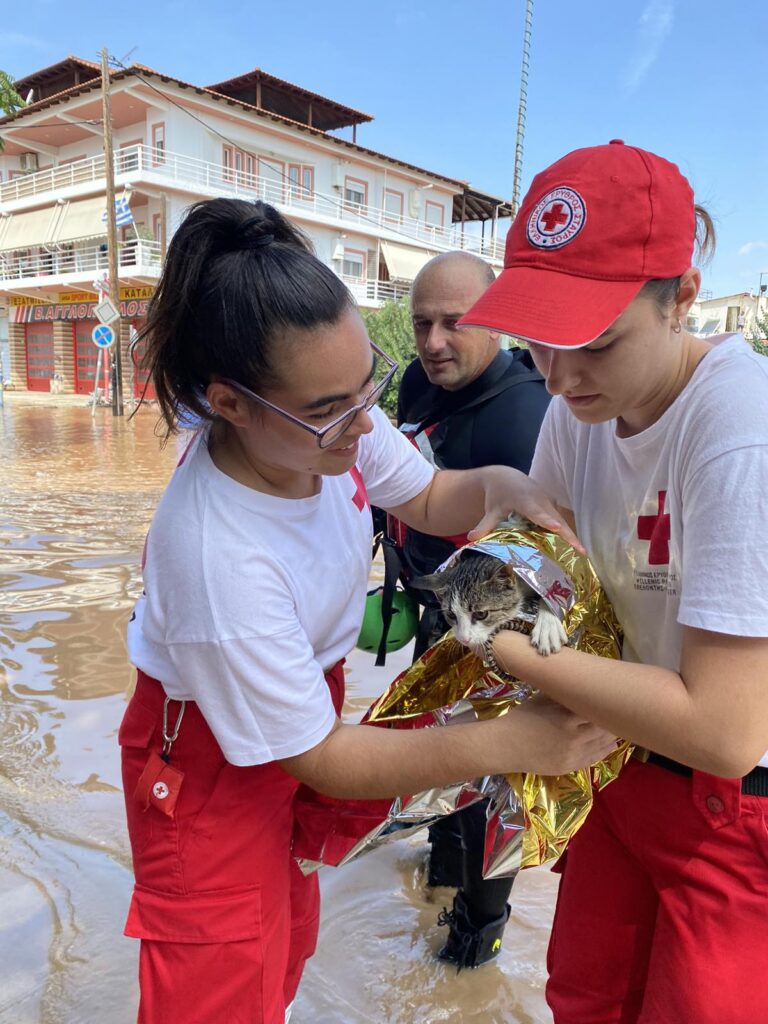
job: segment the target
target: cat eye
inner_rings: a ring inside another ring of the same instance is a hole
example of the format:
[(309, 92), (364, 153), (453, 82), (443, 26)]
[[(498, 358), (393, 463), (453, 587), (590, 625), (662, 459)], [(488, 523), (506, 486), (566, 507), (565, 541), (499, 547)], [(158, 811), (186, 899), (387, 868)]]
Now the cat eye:
[(472, 614), (473, 621), (481, 621), (487, 619), (488, 615), (488, 611), (487, 610), (483, 611), (477, 611)]
[(445, 619), (449, 622), (456, 622), (456, 615), (450, 611), (446, 611), (444, 614)]

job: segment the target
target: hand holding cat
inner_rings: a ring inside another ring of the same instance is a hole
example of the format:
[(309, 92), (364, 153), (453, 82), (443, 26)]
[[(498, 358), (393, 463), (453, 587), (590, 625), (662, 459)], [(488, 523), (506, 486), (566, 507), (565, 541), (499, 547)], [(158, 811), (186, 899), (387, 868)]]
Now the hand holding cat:
[(517, 514), (551, 531), (559, 534), (579, 552), (586, 553), (575, 534), (559, 513), (554, 503), (533, 480), (518, 471), (499, 466), (493, 466), (482, 469), (485, 497), (484, 514), (481, 520), (467, 535), (470, 542), (478, 541), (493, 530), (513, 513)]
[(538, 694), (504, 716), (501, 721), (509, 720), (510, 730), (515, 727), (514, 741), (520, 751), (521, 732), (525, 738), (527, 771), (550, 776), (565, 774), (598, 762), (615, 749), (618, 740), (611, 733), (577, 716), (562, 706)]

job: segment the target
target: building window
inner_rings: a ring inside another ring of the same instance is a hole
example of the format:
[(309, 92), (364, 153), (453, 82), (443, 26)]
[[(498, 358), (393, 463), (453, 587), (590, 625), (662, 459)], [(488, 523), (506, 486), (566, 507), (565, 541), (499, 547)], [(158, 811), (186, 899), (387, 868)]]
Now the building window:
[(428, 200), (425, 205), (425, 219), (427, 224), (434, 227), (442, 228), (444, 225), (444, 209), (443, 205)]
[(288, 174), (290, 194), (290, 198), (295, 200), (298, 199), (307, 201), (312, 199), (314, 190), (314, 170), (313, 166), (298, 164), (288, 164)]
[(143, 141), (141, 138), (121, 145), (117, 155), (117, 162), (116, 173), (122, 173), (131, 172), (137, 170), (139, 166), (139, 161), (140, 147)]
[(384, 189), (384, 199), (383, 203), (384, 209), (384, 219), (389, 222), (398, 223), (402, 222), (404, 202), (404, 193), (390, 189)]
[(166, 158), (165, 123), (159, 123), (152, 126), (152, 145), (153, 149), (152, 160), (153, 166), (157, 166), (163, 164)]
[(229, 145), (224, 145), (223, 148), (222, 163), (224, 174), (224, 181), (233, 181), (234, 153), (234, 148)]
[(345, 249), (342, 264), (342, 277), (357, 281), (361, 281), (365, 280), (366, 274), (366, 253), (354, 250)]
[(367, 205), (367, 196), (368, 186), (365, 181), (347, 176), (345, 180), (344, 195), (345, 207), (349, 209), (358, 210), (363, 210)]

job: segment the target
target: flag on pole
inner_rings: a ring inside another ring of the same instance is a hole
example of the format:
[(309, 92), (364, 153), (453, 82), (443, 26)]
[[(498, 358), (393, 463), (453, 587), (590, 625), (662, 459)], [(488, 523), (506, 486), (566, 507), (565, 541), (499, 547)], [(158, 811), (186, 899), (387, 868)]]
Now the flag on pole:
[[(130, 207), (128, 197), (124, 196), (115, 199), (115, 205), (116, 223), (117, 227), (123, 227), (134, 223), (134, 219)], [(105, 211), (102, 216), (102, 222), (107, 223), (107, 212)]]
[(95, 278), (92, 283), (93, 288), (100, 294), (108, 294), (110, 289), (109, 279), (107, 270), (103, 270), (100, 275)]

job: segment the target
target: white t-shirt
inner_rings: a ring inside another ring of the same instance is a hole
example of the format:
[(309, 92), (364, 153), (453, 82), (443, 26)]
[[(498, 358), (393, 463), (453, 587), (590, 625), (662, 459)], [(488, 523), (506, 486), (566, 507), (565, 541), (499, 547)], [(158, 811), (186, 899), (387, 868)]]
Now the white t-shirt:
[[(680, 670), (682, 625), (739, 636), (768, 637), (768, 546), (764, 540), (768, 486), (768, 360), (754, 352), (739, 335), (731, 336), (706, 354), (683, 391), (657, 422), (633, 437), (617, 437), (615, 420), (592, 425), (577, 421), (560, 396), (549, 404), (530, 473), (559, 505), (573, 510), (577, 529), (625, 631), (624, 659)], [(723, 679), (723, 701), (739, 679)]]
[[(140, 598), (128, 630), (129, 657), (136, 666), (161, 682), (169, 697), (196, 701), (229, 762), (236, 765), (258, 764), (302, 753), (320, 742), (330, 731), (336, 717), (323, 674), (352, 649), (360, 629), (369, 573), (372, 536), (372, 515), (353, 473), (322, 478), (320, 494), (296, 501), (264, 494), (236, 482), (213, 465), (203, 431), (173, 475), (158, 507), (149, 532), (144, 572), (145, 594)], [(357, 468), (371, 501), (386, 509), (410, 500), (428, 486), (434, 470), (378, 409), (373, 409), (374, 431), (360, 438)]]

